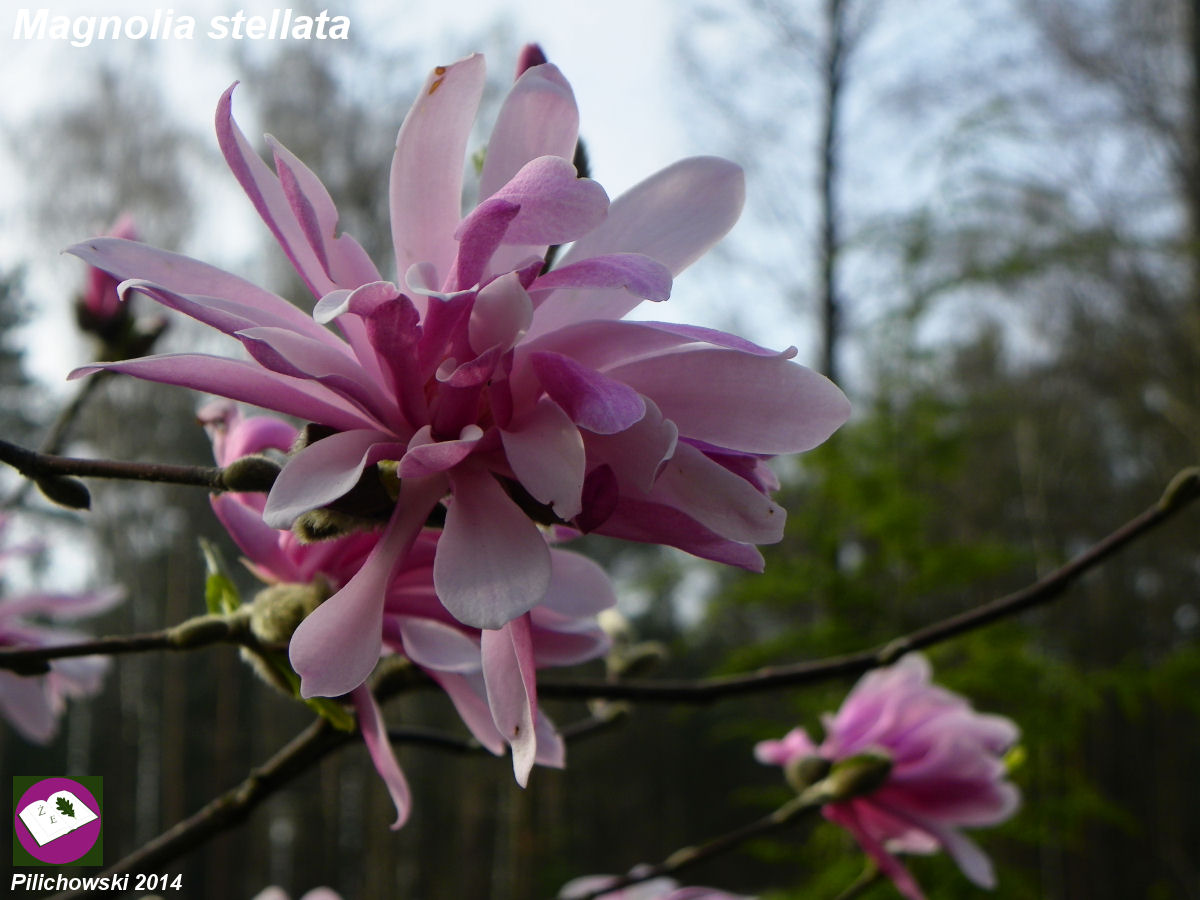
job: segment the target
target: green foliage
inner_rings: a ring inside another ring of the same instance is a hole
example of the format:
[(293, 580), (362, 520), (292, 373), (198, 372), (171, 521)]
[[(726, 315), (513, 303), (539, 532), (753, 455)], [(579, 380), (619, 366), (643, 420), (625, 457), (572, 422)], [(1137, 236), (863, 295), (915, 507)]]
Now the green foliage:
[(56, 807), (60, 813), (68, 817), (75, 818), (75, 812), (72, 804), (64, 797), (59, 797), (56, 801)]
[(207, 611), (214, 615), (222, 615), (234, 612), (242, 605), (237, 588), (228, 572), (228, 568), (218, 547), (211, 541), (201, 538), (200, 543), (206, 566), (205, 599)]

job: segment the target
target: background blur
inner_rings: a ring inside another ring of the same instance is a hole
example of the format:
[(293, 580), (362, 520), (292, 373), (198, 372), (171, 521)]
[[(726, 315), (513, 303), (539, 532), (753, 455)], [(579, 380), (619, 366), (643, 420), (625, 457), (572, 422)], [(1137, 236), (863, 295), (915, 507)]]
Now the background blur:
[[(71, 307), (84, 267), (58, 251), (130, 212), (146, 242), (187, 252), (298, 298), (305, 295), (220, 161), (210, 124), (219, 92), (240, 78), (235, 110), (248, 137), (272, 132), (323, 177), (349, 230), (380, 260), (387, 260), (386, 176), (394, 134), (427, 68), (482, 49), (492, 76), (480, 142), (523, 42), (538, 39), (577, 89), (593, 175), (614, 195), (679, 156), (712, 152), (748, 169), (748, 212), (731, 237), (678, 281), (671, 301), (639, 313), (724, 327), (773, 346), (797, 344), (801, 361), (832, 374), (855, 402), (856, 416), (825, 448), (782, 467), (789, 536), (767, 552), (767, 574), (747, 577), (662, 551), (587, 543), (614, 570), (638, 633), (671, 649), (662, 675), (699, 676), (858, 650), (1031, 582), (1153, 502), (1176, 470), (1200, 460), (1200, 3), (1193, 0), (723, 0), (609, 4), (475, 2), (444, 8), (397, 1), (384, 13), (347, 0), (328, 11), (352, 17), (349, 42), (211, 42), (120, 41), (75, 48), (60, 42), (8, 42), (0, 72), (9, 89), (0, 103), (0, 434), (33, 445), (69, 394), (62, 376), (96, 351), (72, 335)], [(758, 817), (788, 797), (778, 773), (753, 762), (752, 744), (837, 707), (848, 683), (689, 707), (640, 706), (618, 727), (570, 745), (567, 772), (536, 771), (526, 792), (514, 786), (508, 761), (399, 747), (417, 798), (411, 823), (392, 834), (387, 796), (361, 747), (346, 748), (254, 812), (248, 822), (177, 863), (189, 897), (249, 897), (271, 882), (294, 893), (325, 883), (352, 897), (520, 899), (551, 896), (571, 876), (624, 870)], [(1027, 760), (1015, 774), (1028, 802), (1010, 825), (977, 836), (999, 865), (999, 898), (1200, 898), (1200, 551), (1195, 510), (1113, 561), (1052, 608), (950, 643), (932, 654), (938, 680), (1022, 725)], [(98, 700), (73, 706), (54, 745), (42, 749), (0, 730), (1, 772), (105, 776), (107, 860), (116, 860), (236, 783), (309, 721), (309, 712), (256, 682), (231, 649), (119, 658)], [(67, 515), (30, 496), (24, 528), (53, 534), (55, 549), (31, 576), (60, 586), (120, 582), (131, 598), (93, 632), (152, 631), (204, 610), (199, 536), (224, 541), (200, 491), (97, 483), (90, 515)], [(207, 465), (210, 455), (189, 392), (115, 378), (104, 383), (76, 427), (71, 453)], [(846, 834), (824, 826), (762, 842), (692, 871), (688, 881), (769, 897), (833, 898), (857, 877), (863, 860)], [(448, 702), (431, 694), (392, 703), (388, 721), (464, 732)], [(945, 857), (911, 863), (932, 899), (978, 896)], [(159, 349), (232, 347), (178, 319)], [(585, 717), (583, 705), (546, 703), (559, 725)], [(237, 12), (199, 0), (175, 15)], [(115, 2), (98, 13), (151, 11)]]

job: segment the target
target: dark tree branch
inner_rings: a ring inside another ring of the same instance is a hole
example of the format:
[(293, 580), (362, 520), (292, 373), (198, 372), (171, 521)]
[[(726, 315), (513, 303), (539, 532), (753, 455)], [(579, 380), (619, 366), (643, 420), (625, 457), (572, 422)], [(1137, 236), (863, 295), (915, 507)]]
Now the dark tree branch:
[(1026, 588), (960, 614), (942, 620), (894, 640), (880, 648), (809, 662), (765, 668), (750, 673), (698, 680), (652, 680), (628, 681), (582, 680), (544, 681), (538, 686), (539, 696), (582, 699), (604, 698), (660, 702), (703, 703), (754, 692), (809, 684), (841, 677), (851, 678), (876, 667), (890, 664), (907, 652), (925, 648), (1050, 602), (1061, 596), (1076, 580), (1135, 541), (1149, 533), (1200, 498), (1200, 468), (1188, 468), (1175, 477), (1158, 503), (1128, 522), (1060, 568)]
[[(82, 383), (71, 400), (58, 414), (40, 445), (40, 452), (47, 454), (57, 453), (63, 446), (76, 420), (99, 386), (106, 382), (112, 373), (103, 370)], [(25, 481), (10, 494), (2, 504), (3, 508), (11, 508), (21, 505), (28, 493), (33, 482)]]
[[(324, 719), (315, 721), (260, 767), (253, 769), (239, 785), (217, 797), (196, 813), (180, 822), (104, 871), (102, 877), (140, 871), (155, 871), (212, 837), (240, 823), (269, 796), (302, 774), (330, 753), (357, 738), (357, 734), (337, 730)], [(50, 900), (71, 900), (90, 895), (86, 890), (57, 894)]]
[(182, 651), (219, 643), (231, 643), (249, 646), (258, 646), (248, 627), (248, 607), (245, 613), (225, 616), (211, 615), (199, 616), (167, 629), (142, 634), (107, 636), (80, 642), (59, 645), (30, 647), (18, 646), (0, 648), (0, 670), (7, 669), (22, 675), (41, 675), (49, 671), (51, 660), (66, 658), (97, 655), (117, 655), (158, 650)]
[(73, 477), (106, 478), (177, 484), (204, 487), (212, 491), (224, 491), (229, 489), (223, 479), (224, 470), (218, 467), (188, 466), (103, 460), (93, 460), (57, 456), (33, 451), (0, 439), (0, 460), (18, 470), (23, 476), (35, 480), (40, 478)]
[(830, 799), (821, 786), (817, 785), (794, 798), (768, 815), (712, 839), (702, 844), (677, 850), (659, 864), (639, 866), (626, 875), (618, 877), (605, 887), (582, 894), (571, 895), (571, 900), (596, 900), (623, 888), (657, 878), (671, 876), (702, 862), (731, 851), (749, 840), (769, 834), (799, 822), (807, 815), (817, 810)]

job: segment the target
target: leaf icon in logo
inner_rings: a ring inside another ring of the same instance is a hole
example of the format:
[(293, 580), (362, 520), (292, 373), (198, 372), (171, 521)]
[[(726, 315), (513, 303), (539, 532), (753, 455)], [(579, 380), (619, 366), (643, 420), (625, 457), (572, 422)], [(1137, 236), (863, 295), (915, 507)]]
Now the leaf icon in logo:
[(59, 812), (68, 817), (75, 817), (75, 812), (72, 803), (64, 797), (59, 797), (56, 801), (56, 806)]

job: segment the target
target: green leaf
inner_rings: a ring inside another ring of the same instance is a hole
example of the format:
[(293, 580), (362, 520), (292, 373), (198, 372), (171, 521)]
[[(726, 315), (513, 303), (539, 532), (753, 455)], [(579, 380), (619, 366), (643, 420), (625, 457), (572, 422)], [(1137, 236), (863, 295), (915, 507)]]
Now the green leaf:
[(73, 806), (65, 797), (59, 797), (56, 801), (56, 806), (59, 812), (64, 815), (70, 817), (75, 817)]
[[(339, 730), (349, 732), (355, 730), (356, 720), (343, 706), (330, 698), (314, 697), (303, 700), (307, 706)], [(291, 666), (286, 654), (278, 651), (265, 651), (259, 650), (258, 655), (279, 674), (290, 686), (293, 696), (300, 699), (300, 679)]]
[(205, 560), (207, 572), (205, 587), (205, 599), (207, 610), (210, 614), (221, 615), (230, 613), (238, 609), (241, 604), (240, 597), (218, 548), (212, 543), (202, 538), (200, 544)]

